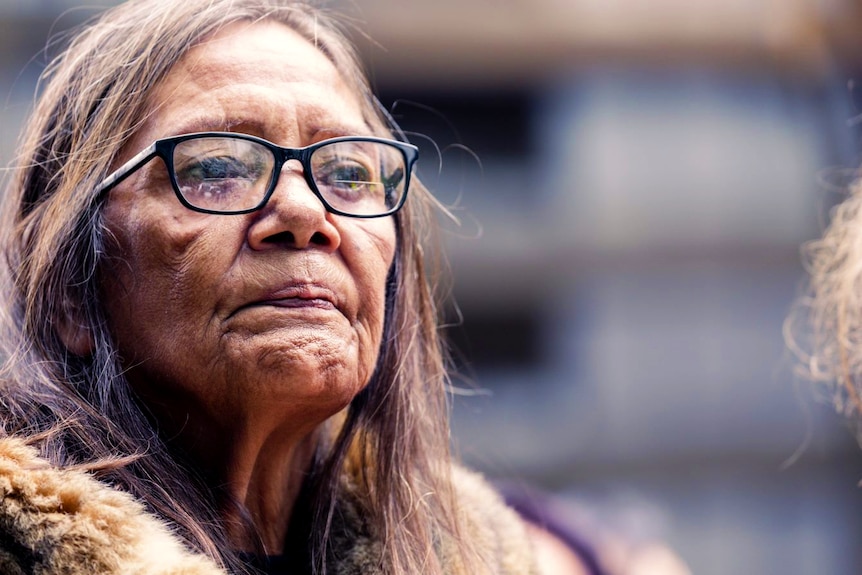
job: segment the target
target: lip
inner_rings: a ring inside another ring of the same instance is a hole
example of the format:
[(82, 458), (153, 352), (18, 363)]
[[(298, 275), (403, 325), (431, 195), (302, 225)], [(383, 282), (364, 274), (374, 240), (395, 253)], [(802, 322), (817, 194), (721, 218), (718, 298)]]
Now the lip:
[(326, 286), (309, 282), (303, 282), (284, 285), (256, 296), (252, 300), (238, 308), (237, 312), (245, 309), (268, 306), (284, 308), (306, 308), (341, 311), (338, 299), (334, 291)]

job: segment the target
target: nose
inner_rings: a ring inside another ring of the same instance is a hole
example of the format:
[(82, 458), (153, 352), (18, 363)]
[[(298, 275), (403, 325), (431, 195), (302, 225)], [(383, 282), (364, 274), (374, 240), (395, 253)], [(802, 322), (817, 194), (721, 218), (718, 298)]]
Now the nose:
[(265, 206), (258, 212), (253, 213), (254, 219), (248, 229), (248, 244), (254, 250), (264, 250), (279, 247), (283, 248), (302, 249), (314, 247), (328, 251), (335, 251), (340, 244), (340, 233), (322, 202), (310, 189), (300, 169), (292, 169), (290, 161), (282, 168), (276, 187)]

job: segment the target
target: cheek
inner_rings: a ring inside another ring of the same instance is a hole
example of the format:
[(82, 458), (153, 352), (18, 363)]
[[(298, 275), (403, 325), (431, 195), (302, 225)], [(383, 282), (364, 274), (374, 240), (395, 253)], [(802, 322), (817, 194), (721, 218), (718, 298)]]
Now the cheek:
[(363, 366), (368, 372), (368, 377), (376, 364), (382, 340), (386, 309), (386, 292), (389, 275), (394, 259), (396, 243), (394, 225), (378, 226), (372, 230), (358, 235), (365, 241), (351, 243), (354, 259), (354, 275), (356, 279), (359, 302), (359, 310), (357, 314), (357, 330), (360, 335), (360, 350)]
[(171, 218), (138, 219), (129, 216), (122, 221), (109, 220), (109, 229), (114, 240), (107, 248), (108, 256), (102, 279), (103, 293), (110, 327), (121, 349), (129, 353), (134, 350), (140, 354), (159, 355), (160, 348), (171, 343), (186, 328), (199, 326), (199, 316), (220, 277), (215, 271), (222, 265), (218, 258), (226, 254), (224, 235), (219, 242), (208, 241), (211, 230), (206, 227), (195, 226), (193, 221), (180, 225)]
[(132, 275), (134, 280), (145, 285), (167, 283), (180, 287), (187, 276), (197, 273), (204, 280), (207, 272), (219, 264), (219, 259), (230, 253), (230, 244), (235, 235), (223, 228), (225, 223), (232, 223), (229, 219), (213, 221), (212, 217), (190, 211), (174, 202), (156, 198), (136, 202), (120, 202), (109, 207), (106, 216), (109, 234), (114, 240), (108, 248), (114, 267), (123, 275)]

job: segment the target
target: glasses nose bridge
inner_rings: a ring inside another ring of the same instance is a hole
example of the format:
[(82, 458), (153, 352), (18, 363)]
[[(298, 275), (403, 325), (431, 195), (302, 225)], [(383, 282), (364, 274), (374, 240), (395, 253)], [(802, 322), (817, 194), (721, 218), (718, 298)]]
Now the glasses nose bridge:
[(276, 153), (277, 162), (275, 166), (276, 171), (275, 178), (276, 182), (280, 177), (285, 167), (290, 161), (295, 160), (301, 165), (303, 174), (306, 180), (310, 180), (311, 178), (309, 162), (310, 154), (309, 150), (305, 148), (290, 148), (273, 145), (273, 149)]
[(328, 212), (329, 208), (316, 191), (316, 186), (313, 181), (310, 166), (310, 158), (312, 150), (305, 148), (288, 148), (272, 144), (271, 146), (276, 158), (276, 162), (274, 166), (275, 172), (273, 176), (270, 190), (264, 203), (268, 203), (283, 177), (286, 166), (292, 161), (297, 161), (300, 165), (301, 169), (297, 175), (300, 175), (310, 190), (309, 190), (323, 205)]
[(302, 165), (304, 172), (307, 168), (308, 164), (308, 159), (310, 154), (307, 148), (291, 148), (274, 145), (273, 146), (281, 168), (291, 160), (296, 160)]

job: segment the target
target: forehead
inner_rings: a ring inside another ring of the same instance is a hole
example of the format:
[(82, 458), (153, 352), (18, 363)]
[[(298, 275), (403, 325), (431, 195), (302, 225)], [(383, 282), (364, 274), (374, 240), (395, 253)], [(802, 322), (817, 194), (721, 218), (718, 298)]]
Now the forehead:
[(209, 84), (218, 84), (221, 76), (241, 75), (252, 73), (287, 79), (296, 78), (335, 84), (343, 81), (339, 72), (324, 53), (297, 32), (277, 21), (265, 20), (257, 22), (240, 22), (226, 26), (189, 51), (179, 62), (188, 74), (192, 74), (201, 80), (199, 84), (204, 88)]
[(303, 130), (328, 128), (339, 131), (342, 126), (349, 132), (362, 129), (364, 115), (356, 90), (321, 50), (289, 27), (275, 21), (235, 23), (224, 28), (187, 52), (152, 92), (147, 100), (150, 113), (140, 136), (156, 138), (195, 131), (233, 128), (238, 125), (267, 125), (268, 129), (296, 132), (300, 138)]

